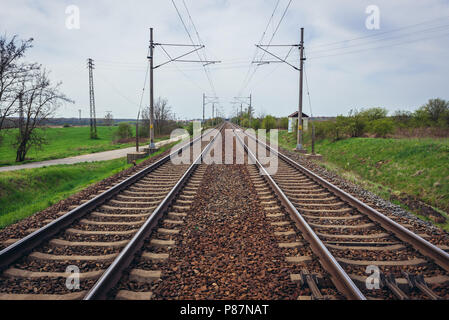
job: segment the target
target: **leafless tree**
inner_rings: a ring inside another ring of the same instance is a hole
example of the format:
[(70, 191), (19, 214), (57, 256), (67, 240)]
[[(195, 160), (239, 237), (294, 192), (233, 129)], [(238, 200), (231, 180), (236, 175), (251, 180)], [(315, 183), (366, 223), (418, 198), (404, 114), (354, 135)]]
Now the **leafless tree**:
[(107, 114), (105, 116), (104, 121), (106, 126), (113, 126), (114, 122), (113, 116), (111, 112), (107, 112)]
[(33, 39), (19, 41), (15, 35), (9, 39), (5, 36), (0, 36), (0, 130), (5, 128), (6, 122), (7, 119), (17, 112), (18, 102), (21, 91), (23, 93), (24, 89), (22, 85), (27, 79), (33, 71), (39, 69), (39, 65), (31, 63), (25, 63), (21, 61), (27, 49), (31, 48)]
[(56, 111), (63, 102), (73, 102), (60, 92), (61, 83), (52, 84), (49, 78), (48, 73), (45, 69), (34, 71), (31, 76), (22, 81), (18, 99), (19, 131), (17, 135), (15, 144), (16, 150), (16, 162), (24, 161), (27, 153), (31, 147), (40, 148), (46, 142), (41, 130), (35, 130), (44, 125), (48, 119), (52, 117)]
[[(154, 116), (155, 132), (159, 135), (164, 132), (163, 128), (172, 117), (171, 108), (168, 104), (168, 100), (164, 98), (159, 97), (155, 103), (154, 108)], [(142, 124), (143, 130), (149, 130), (150, 108), (149, 110), (149, 106), (142, 111)]]

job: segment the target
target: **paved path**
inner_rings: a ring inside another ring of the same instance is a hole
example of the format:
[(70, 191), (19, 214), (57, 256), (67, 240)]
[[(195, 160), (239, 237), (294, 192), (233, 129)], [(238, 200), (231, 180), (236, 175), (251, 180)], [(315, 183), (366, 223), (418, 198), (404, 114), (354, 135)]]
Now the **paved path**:
[[(135, 152), (136, 149), (135, 146), (127, 148), (108, 151), (88, 154), (66, 158), (58, 159), (36, 162), (20, 165), (0, 167), (0, 172), (12, 171), (24, 169), (39, 168), (39, 167), (56, 165), (71, 164), (86, 162), (91, 162), (100, 161), (111, 160), (119, 158), (126, 157), (128, 153)], [(188, 136), (183, 135), (175, 138), (170, 139), (161, 141), (155, 143), (156, 147), (159, 148), (163, 146), (184, 138)]]

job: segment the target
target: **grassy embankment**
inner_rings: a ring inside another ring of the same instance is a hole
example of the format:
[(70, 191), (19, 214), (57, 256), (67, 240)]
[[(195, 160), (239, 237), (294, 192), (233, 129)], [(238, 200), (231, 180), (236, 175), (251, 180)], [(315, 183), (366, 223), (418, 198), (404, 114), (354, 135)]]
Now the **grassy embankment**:
[[(325, 159), (321, 164), (326, 168), (339, 174), (349, 180), (356, 182), (385, 199), (392, 200), (391, 195), (399, 195), (403, 193), (413, 196), (435, 208), (440, 208), (439, 212), (446, 216), (441, 210), (449, 213), (449, 138), (397, 139), (364, 138), (352, 138), (334, 142), (327, 140), (316, 142), (316, 152), (322, 154)], [(294, 134), (289, 134), (285, 131), (279, 131), (279, 145), (290, 150), (296, 146), (296, 138)], [(449, 223), (437, 225), (449, 231)], [(306, 147), (311, 150), (309, 139), (306, 139)], [(423, 219), (429, 219), (416, 213)], [(405, 205), (401, 204), (404, 208), (409, 209)], [(400, 204), (396, 200), (391, 201)]]
[[(71, 165), (61, 165), (0, 173), (0, 229), (45, 209), (61, 200), (66, 198), (93, 184), (132, 166), (132, 164), (127, 164), (125, 158), (113, 160), (89, 163), (82, 163)], [(151, 156), (159, 154), (169, 149), (177, 143), (173, 143), (163, 147), (156, 153)], [(136, 162), (138, 163), (146, 159), (141, 159)]]
[[(17, 129), (10, 129), (4, 136), (3, 142), (0, 146), (0, 166), (21, 164), (31, 162), (55, 159), (117, 149), (134, 146), (136, 142), (124, 143), (113, 143), (113, 134), (117, 131), (117, 127), (113, 127), (101, 126), (97, 127), (98, 139), (89, 139), (90, 127), (87, 126), (83, 127), (53, 128), (42, 129), (38, 129), (43, 131), (44, 135), (49, 143), (41, 147), (43, 149), (31, 148), (27, 155), (27, 161), (20, 163), (16, 163), (15, 160), (16, 157), (15, 150), (10, 144), (14, 140)], [(169, 136), (155, 137), (155, 142), (169, 138)], [(135, 131), (134, 125), (132, 130)]]

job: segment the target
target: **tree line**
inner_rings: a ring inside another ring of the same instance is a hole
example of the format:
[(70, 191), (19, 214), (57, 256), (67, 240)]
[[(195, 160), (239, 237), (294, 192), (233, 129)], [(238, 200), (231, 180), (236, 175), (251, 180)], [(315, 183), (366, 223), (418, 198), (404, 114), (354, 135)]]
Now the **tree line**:
[[(73, 103), (60, 89), (62, 82), (53, 83), (49, 76), (50, 72), (39, 63), (24, 61), (25, 54), (32, 47), (33, 39), (21, 40), (15, 35), (11, 37), (0, 35), (0, 143), (2, 143), (4, 134), (15, 134), (12, 144), (16, 151), (16, 161), (21, 162), (26, 159), (26, 155), (31, 147), (40, 148), (46, 141), (42, 131), (37, 129), (45, 124), (55, 113), (62, 103), (67, 102)], [(19, 129), (17, 131), (5, 130), (11, 127)]]
[[(347, 116), (339, 115), (334, 119), (322, 121), (313, 121), (316, 131), (316, 138), (336, 140), (352, 137), (374, 136), (383, 138), (396, 133), (400, 135), (411, 136), (420, 134), (423, 135), (448, 136), (449, 132), (449, 101), (439, 98), (431, 99), (425, 104), (413, 112), (407, 111), (396, 111), (390, 117), (387, 109), (379, 107), (358, 110), (353, 108)], [(260, 115), (257, 117), (250, 116), (247, 109), (233, 117), (231, 121), (239, 124), (244, 127), (256, 129), (288, 129), (288, 117), (277, 118), (270, 115)], [(295, 123), (292, 128), (296, 128)]]

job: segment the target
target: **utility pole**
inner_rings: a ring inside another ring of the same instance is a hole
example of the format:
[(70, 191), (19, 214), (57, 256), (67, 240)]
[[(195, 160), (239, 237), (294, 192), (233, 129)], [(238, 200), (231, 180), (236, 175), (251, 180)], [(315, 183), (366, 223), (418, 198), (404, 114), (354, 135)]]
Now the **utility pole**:
[(203, 94), (203, 125), (205, 121), (205, 99), (206, 97), (204, 93)]
[[(270, 45), (272, 44), (264, 45), (256, 44), (256, 47), (269, 54), (270, 56), (275, 58), (275, 60), (267, 60), (263, 61), (261, 60), (251, 62), (259, 65), (263, 65), (273, 63), (277, 63), (281, 62), (288, 65), (299, 72), (299, 102), (298, 113), (297, 136), (297, 144), (296, 151), (303, 153), (306, 151), (303, 147), (303, 137), (302, 135), (303, 131), (302, 118), (303, 96), (303, 68), (305, 59), (304, 56), (304, 28), (301, 28), (301, 39), (300, 44), (286, 45), (281, 44), (279, 45)], [(278, 55), (267, 50), (271, 47), (298, 47), (300, 50), (300, 64), (299, 68), (288, 62), (287, 58), (292, 50), (283, 58)]]
[(251, 128), (251, 124), (252, 110), (252, 94), (250, 94), (249, 99), (249, 111), (248, 109), (249, 113), (249, 125)]
[(81, 111), (83, 110), (79, 109), (78, 112), (79, 110), (79, 121), (81, 124)]
[(153, 88), (154, 80), (153, 74), (154, 66), (154, 49), (153, 32), (153, 28), (150, 28), (150, 56), (148, 57), (150, 61), (150, 79), (149, 83), (150, 87), (150, 146), (149, 144), (150, 153), (155, 150), (154, 137), (154, 86)]
[(91, 139), (96, 139), (98, 138), (97, 133), (96, 122), (95, 101), (94, 92), (93, 73), (94, 65), (93, 61), (90, 57), (88, 60), (89, 78), (89, 84), (90, 106), (90, 135)]
[(218, 99), (220, 98), (216, 97), (206, 96), (207, 95), (203, 93), (203, 124), (205, 121), (205, 111), (206, 105), (210, 104), (214, 104), (219, 102)]
[(301, 32), (300, 53), (300, 69), (299, 92), (299, 106), (298, 117), (297, 140), (297, 151), (303, 152), (304, 151), (303, 146), (303, 128), (302, 119), (303, 97), (303, 73), (304, 51), (304, 28), (301, 28)]
[(139, 152), (139, 124), (140, 112), (140, 108), (139, 110), (136, 121), (136, 152)]
[(212, 125), (216, 124), (215, 123), (214, 111), (215, 107), (215, 103), (213, 103), (212, 106)]
[[(190, 44), (155, 43), (153, 37), (153, 28), (150, 28), (150, 43), (149, 54), (148, 58), (150, 63), (150, 79), (149, 83), (150, 87), (150, 152), (155, 151), (154, 138), (154, 75), (153, 71), (156, 69), (172, 62), (198, 63), (202, 63), (204, 66), (222, 62), (220, 61), (216, 61), (202, 60), (200, 57), (200, 60), (195, 60), (181, 59), (206, 47), (204, 45)], [(156, 46), (161, 47), (163, 51), (168, 58), (168, 60), (155, 66), (154, 59), (154, 50)], [(166, 49), (165, 47), (189, 47), (194, 48), (188, 52), (175, 57), (172, 57)], [(203, 93), (203, 123), (204, 121), (204, 113), (205, 101), (206, 97)]]

